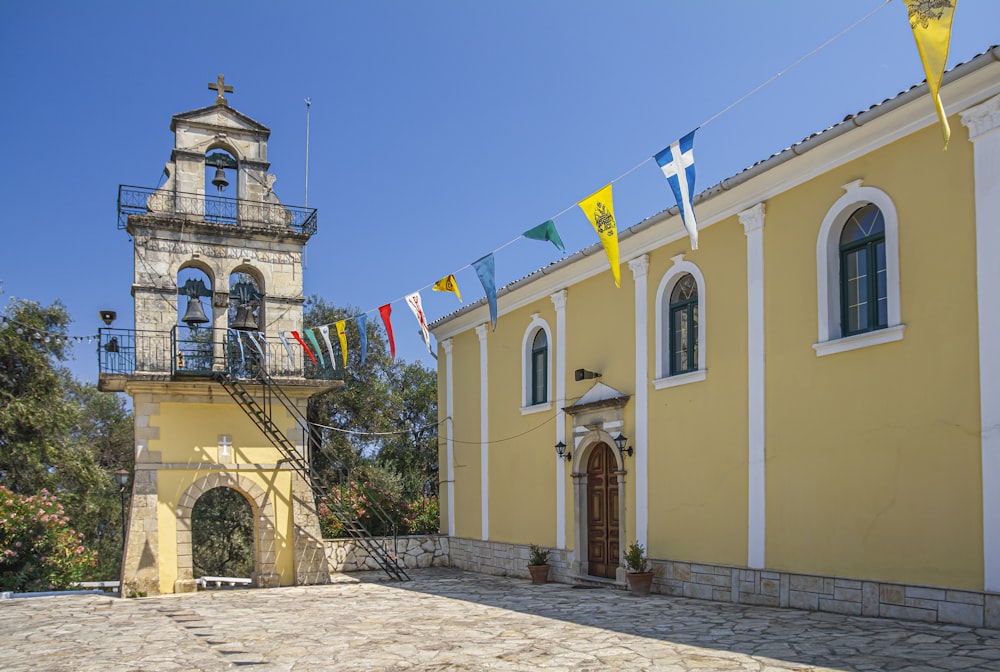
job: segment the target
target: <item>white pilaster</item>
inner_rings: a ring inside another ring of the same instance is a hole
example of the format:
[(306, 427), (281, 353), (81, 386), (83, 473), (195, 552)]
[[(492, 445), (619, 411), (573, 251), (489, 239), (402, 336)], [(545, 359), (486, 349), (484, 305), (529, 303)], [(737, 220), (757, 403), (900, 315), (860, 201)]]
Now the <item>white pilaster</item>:
[(446, 489), (448, 503), (447, 514), (447, 533), (452, 536), (456, 535), (455, 523), (454, 438), (453, 416), (454, 408), (453, 363), (452, 351), (453, 347), (453, 339), (449, 338), (444, 340), (441, 344), (445, 352), (445, 360), (446, 376), (445, 380), (446, 416)]
[(764, 202), (758, 204), (738, 214), (747, 238), (748, 372), (748, 556), (747, 563), (749, 568), (764, 568), (766, 536), (765, 437), (764, 263), (763, 232), (765, 211)]
[(649, 387), (648, 372), (648, 293), (647, 282), (649, 262), (649, 255), (643, 255), (628, 262), (628, 266), (632, 271), (635, 284), (635, 319), (635, 426), (633, 432), (633, 444), (635, 448), (634, 480), (636, 491), (635, 534), (637, 542), (643, 546), (647, 546), (648, 520), (648, 476), (649, 452), (648, 429), (648, 391)]
[(995, 96), (985, 102), (961, 112), (962, 122), (969, 130), (970, 140), (974, 146), (974, 188), (975, 198), (980, 381), (983, 530), (984, 568), (984, 590), (1000, 592), (1000, 347), (1000, 303), (996, 300), (1000, 289), (1000, 217), (1000, 96)]
[[(565, 428), (565, 415), (562, 409), (566, 406), (565, 392), (566, 388), (566, 327), (565, 310), (568, 291), (564, 289), (550, 295), (556, 311), (555, 344), (555, 440), (554, 444), (560, 442), (566, 443)], [(556, 509), (556, 547), (563, 550), (566, 546), (566, 526), (565, 459), (555, 455), (556, 465), (555, 475)]]
[(480, 400), (481, 468), (481, 540), (488, 540), (489, 520), (489, 465), (488, 398), (487, 336), (489, 332), (489, 326), (486, 322), (476, 327), (476, 332), (479, 338), (480, 348)]

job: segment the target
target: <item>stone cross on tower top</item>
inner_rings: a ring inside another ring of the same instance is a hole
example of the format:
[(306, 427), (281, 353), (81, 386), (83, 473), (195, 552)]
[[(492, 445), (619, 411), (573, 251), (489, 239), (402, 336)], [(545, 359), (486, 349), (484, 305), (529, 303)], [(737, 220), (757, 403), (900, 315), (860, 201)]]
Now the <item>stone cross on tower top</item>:
[(216, 104), (229, 105), (224, 95), (226, 93), (230, 93), (234, 92), (233, 86), (227, 86), (224, 82), (224, 75), (220, 73), (216, 83), (208, 83), (208, 89), (217, 91)]

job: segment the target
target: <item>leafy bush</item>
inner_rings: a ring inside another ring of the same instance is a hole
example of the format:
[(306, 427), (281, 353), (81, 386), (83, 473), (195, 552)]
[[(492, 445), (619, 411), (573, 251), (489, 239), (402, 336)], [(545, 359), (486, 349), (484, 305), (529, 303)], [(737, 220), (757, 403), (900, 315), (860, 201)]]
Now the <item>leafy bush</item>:
[(95, 564), (96, 554), (85, 549), (82, 544), (83, 534), (78, 534), (68, 526), (69, 520), (57, 498), (43, 488), (38, 495), (24, 497), (0, 485), (0, 589), (17, 592), (38, 591), (68, 588), (74, 582), (82, 580), (86, 570)]
[[(439, 505), (436, 497), (420, 497), (408, 503), (399, 492), (379, 493), (369, 482), (353, 480), (332, 489), (331, 499), (341, 502), (343, 510), (352, 521), (359, 522), (372, 536), (383, 536), (436, 533), (438, 529)], [(319, 516), (322, 533), (325, 538), (344, 538), (350, 536), (341, 517), (334, 513), (325, 503), (320, 506)]]
[(409, 503), (409, 513), (405, 520), (408, 534), (417, 535), (436, 534), (439, 529), (440, 512), (438, 498), (434, 496), (423, 496)]

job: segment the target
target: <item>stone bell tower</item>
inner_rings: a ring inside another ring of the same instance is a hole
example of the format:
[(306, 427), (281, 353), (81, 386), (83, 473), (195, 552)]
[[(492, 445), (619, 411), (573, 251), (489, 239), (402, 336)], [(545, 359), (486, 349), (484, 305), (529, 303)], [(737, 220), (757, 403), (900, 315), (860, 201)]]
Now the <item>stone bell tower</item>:
[(133, 238), (135, 329), (101, 329), (100, 389), (125, 392), (132, 397), (135, 417), (136, 454), (133, 493), (122, 572), (123, 595), (187, 592), (196, 588), (192, 559), (191, 518), (197, 498), (215, 488), (231, 488), (246, 498), (254, 517), (254, 584), (261, 587), (327, 582), (329, 578), (312, 492), (302, 473), (308, 462), (305, 414), (308, 397), (342, 386), (334, 371), (319, 369), (281, 341), (282, 333), (303, 329), (302, 259), (305, 245), (317, 229), (317, 211), (280, 203), (266, 155), (270, 129), (230, 107), (224, 94), (234, 92), (221, 75), (209, 88), (218, 92), (213, 105), (174, 115), (170, 124), (175, 138), (162, 187), (119, 187), (119, 226)]

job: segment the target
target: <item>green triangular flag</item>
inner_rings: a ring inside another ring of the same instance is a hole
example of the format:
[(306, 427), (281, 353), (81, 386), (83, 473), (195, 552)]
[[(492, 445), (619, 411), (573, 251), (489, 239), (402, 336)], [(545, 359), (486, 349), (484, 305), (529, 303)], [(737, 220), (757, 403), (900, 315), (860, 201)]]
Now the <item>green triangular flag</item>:
[(558, 233), (552, 220), (549, 220), (521, 234), (526, 238), (552, 242), (561, 252), (565, 253), (565, 247)]

